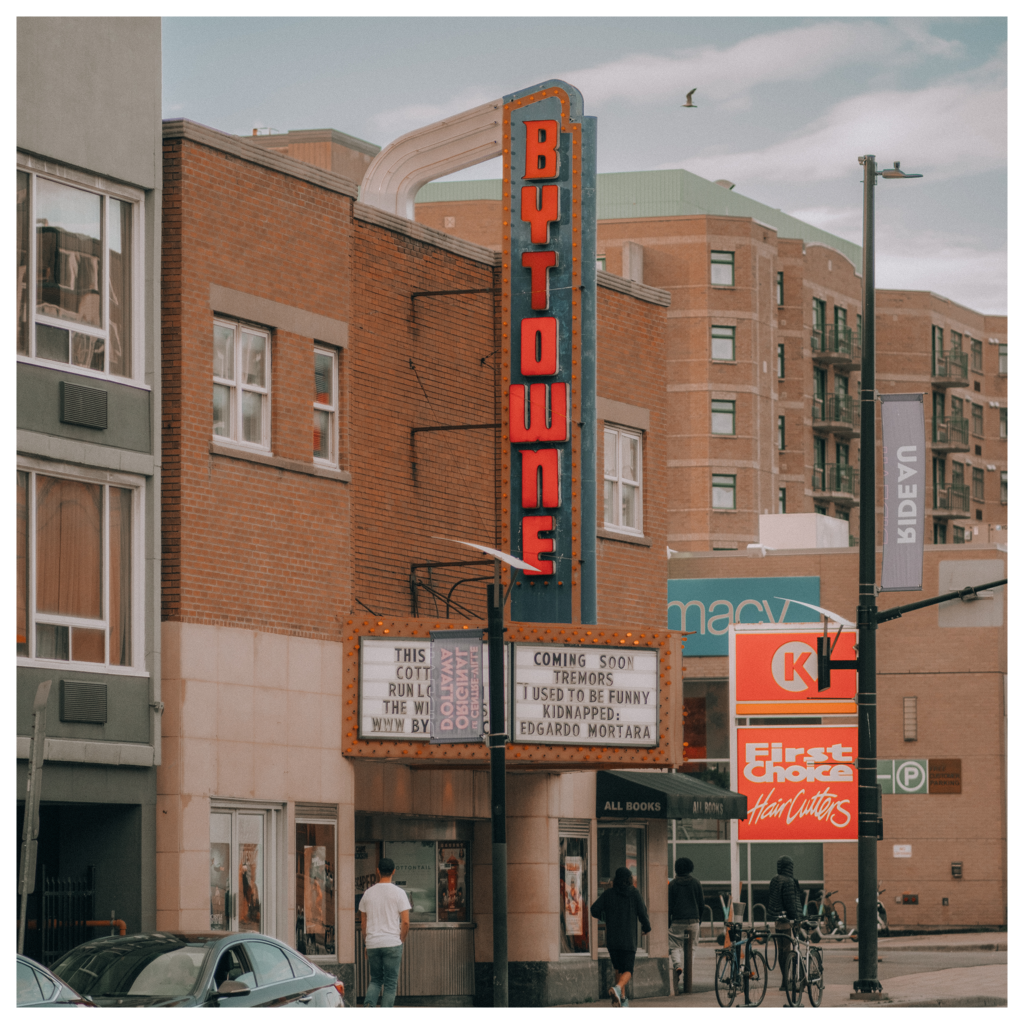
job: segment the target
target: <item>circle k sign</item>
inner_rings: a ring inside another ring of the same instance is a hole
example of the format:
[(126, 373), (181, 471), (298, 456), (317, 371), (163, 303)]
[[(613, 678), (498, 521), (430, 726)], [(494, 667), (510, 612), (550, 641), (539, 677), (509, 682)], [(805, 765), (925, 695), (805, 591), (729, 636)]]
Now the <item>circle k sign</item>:
[[(817, 638), (821, 636), (821, 628), (812, 626), (774, 628), (774, 630), (730, 628), (730, 667), (736, 677), (736, 702), (799, 700), (826, 698), (852, 699), (855, 695), (857, 676), (854, 670), (832, 670), (830, 689), (819, 695), (817, 687), (818, 669)], [(839, 635), (837, 627), (829, 627), (829, 644), (834, 646), (832, 657), (837, 660), (853, 660), (856, 656), (857, 631), (845, 629)]]

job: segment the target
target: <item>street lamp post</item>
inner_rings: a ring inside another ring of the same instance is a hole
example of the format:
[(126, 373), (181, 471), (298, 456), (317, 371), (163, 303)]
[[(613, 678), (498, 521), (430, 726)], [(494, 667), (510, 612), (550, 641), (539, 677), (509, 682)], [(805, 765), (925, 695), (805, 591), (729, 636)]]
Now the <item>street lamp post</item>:
[(882, 992), (877, 969), (877, 902), (878, 880), (877, 844), (881, 836), (880, 794), (877, 783), (876, 631), (877, 627), (875, 515), (875, 339), (874, 192), (876, 177), (891, 178), (922, 177), (901, 171), (898, 161), (889, 169), (877, 172), (874, 154), (858, 158), (864, 172), (863, 227), (863, 323), (861, 391), (859, 594), (858, 613), (858, 770), (859, 786), (858, 839), (858, 928), (859, 978), (854, 983), (855, 994), (869, 998)]

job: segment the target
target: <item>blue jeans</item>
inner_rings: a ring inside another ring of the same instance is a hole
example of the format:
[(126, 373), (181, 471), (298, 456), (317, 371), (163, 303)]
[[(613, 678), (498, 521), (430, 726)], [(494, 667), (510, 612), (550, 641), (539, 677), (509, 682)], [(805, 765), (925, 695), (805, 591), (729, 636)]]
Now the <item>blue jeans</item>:
[(364, 1007), (376, 1007), (379, 996), (381, 1007), (393, 1007), (395, 1003), (403, 945), (392, 946), (371, 948), (367, 951), (370, 980), (364, 999)]

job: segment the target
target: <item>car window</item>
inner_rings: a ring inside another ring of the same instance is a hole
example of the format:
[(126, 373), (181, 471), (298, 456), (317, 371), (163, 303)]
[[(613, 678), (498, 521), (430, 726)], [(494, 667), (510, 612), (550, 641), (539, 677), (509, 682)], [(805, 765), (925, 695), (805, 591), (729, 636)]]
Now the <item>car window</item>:
[(175, 950), (165, 953), (144, 966), (127, 991), (129, 995), (161, 996), (175, 996), (189, 993), (197, 981), (202, 966), (206, 958), (206, 950), (187, 948), (180, 948)]
[(53, 997), (57, 987), (51, 979), (38, 970), (34, 970), (37, 982), (42, 992), (42, 999), (49, 1000)]
[(288, 959), (280, 948), (265, 942), (245, 942), (244, 946), (256, 975), (258, 985), (263, 986), (294, 978)]
[(214, 973), (213, 987), (216, 991), (226, 980), (238, 981), (253, 987), (254, 981), (242, 945), (238, 944), (227, 949), (221, 956)]
[(315, 972), (313, 966), (293, 952), (286, 950), (285, 952), (294, 973), (296, 977), (302, 977), (311, 975)]
[(41, 1001), (42, 997), (35, 973), (31, 967), (19, 960), (17, 964), (17, 1004), (22, 1005)]

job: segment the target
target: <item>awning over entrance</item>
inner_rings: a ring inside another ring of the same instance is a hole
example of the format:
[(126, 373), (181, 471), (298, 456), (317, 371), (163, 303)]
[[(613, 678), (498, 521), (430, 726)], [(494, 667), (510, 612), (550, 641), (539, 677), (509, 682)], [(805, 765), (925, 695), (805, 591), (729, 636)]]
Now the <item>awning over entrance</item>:
[(745, 819), (747, 812), (747, 800), (746, 796), (714, 786), (683, 773), (674, 773), (602, 770), (597, 772), (597, 817), (633, 817), (662, 818)]

